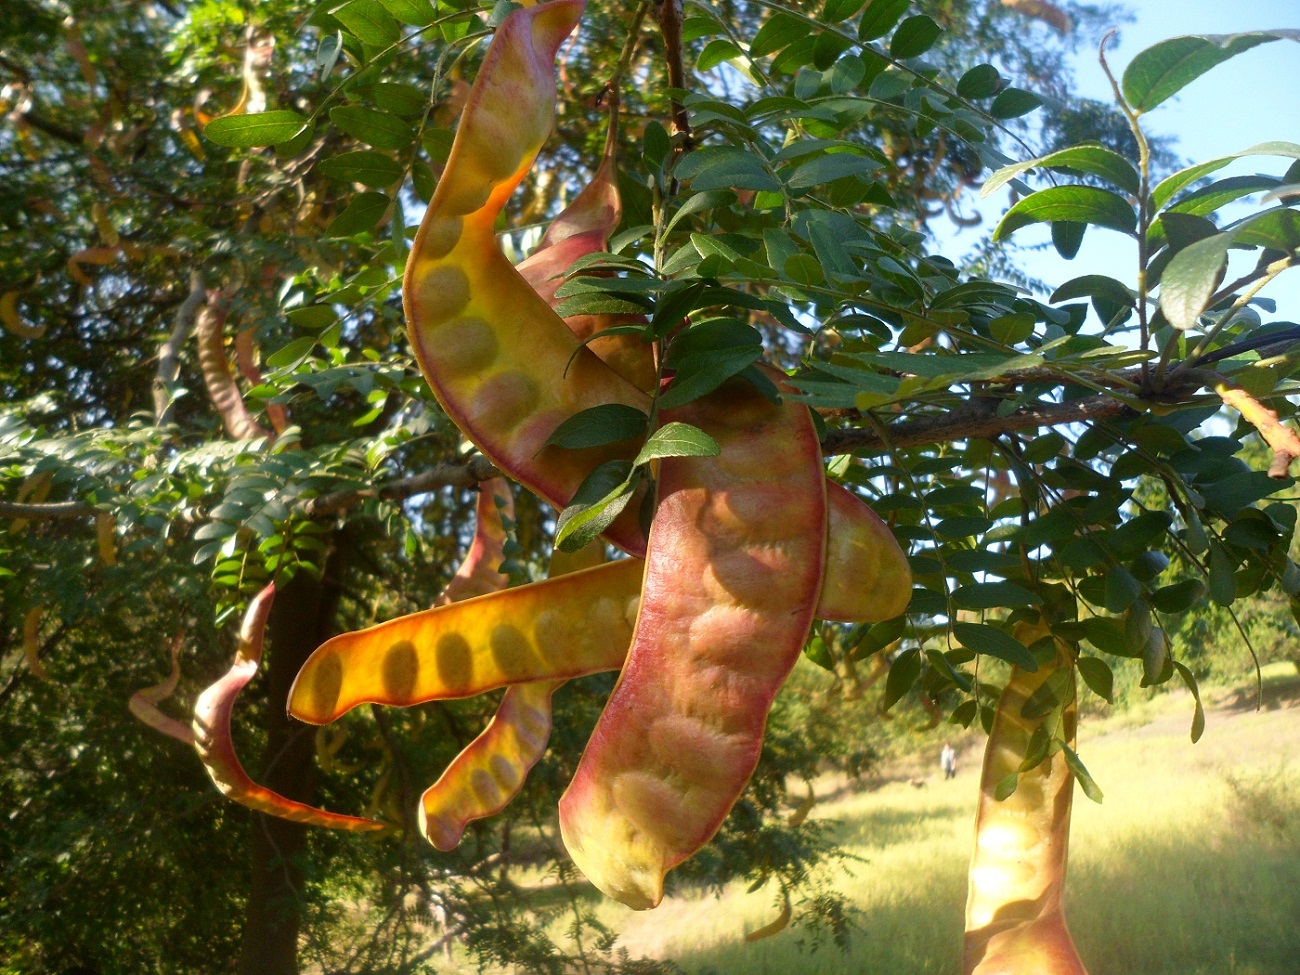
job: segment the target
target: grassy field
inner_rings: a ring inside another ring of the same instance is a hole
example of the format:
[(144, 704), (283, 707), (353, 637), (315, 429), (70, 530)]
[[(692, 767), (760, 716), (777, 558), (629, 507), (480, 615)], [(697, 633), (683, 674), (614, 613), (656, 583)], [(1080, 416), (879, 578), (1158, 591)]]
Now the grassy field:
[[(1076, 795), (1067, 909), (1075, 939), (1092, 975), (1300, 975), (1300, 716), (1294, 678), (1271, 673), (1266, 709), (1256, 712), (1252, 695), (1225, 696), (1210, 711), (1207, 731), (1197, 746), (1188, 741), (1191, 699), (1170, 695), (1143, 710), (1140, 725), (1132, 717), (1090, 722), (1084, 727), (1080, 755), (1106, 794), (1102, 806)], [(862, 911), (848, 956), (828, 946), (812, 954), (799, 950), (797, 926), (760, 943), (744, 943), (742, 935), (775, 914), (770, 892), (669, 897), (657, 911), (634, 915), (613, 904), (600, 908), (631, 954), (671, 959), (692, 973), (716, 972), (730, 975), (848, 973), (879, 975), (956, 975), (959, 970), (966, 866), (970, 854), (979, 757), (973, 737), (956, 780), (944, 781), (928, 769), (874, 789), (820, 802), (813, 814), (832, 822), (847, 848), (864, 861), (834, 880)]]

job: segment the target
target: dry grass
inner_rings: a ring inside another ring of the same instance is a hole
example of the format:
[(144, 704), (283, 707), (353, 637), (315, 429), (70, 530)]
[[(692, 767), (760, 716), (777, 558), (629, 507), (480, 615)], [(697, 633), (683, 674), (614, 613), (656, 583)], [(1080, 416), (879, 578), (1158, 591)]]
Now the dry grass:
[[(1133, 729), (1125, 721), (1095, 722), (1081, 742), (1081, 755), (1107, 795), (1101, 807), (1077, 797), (1068, 903), (1076, 943), (1094, 975), (1298, 975), (1300, 965), (1300, 709), (1284, 708), (1260, 712), (1213, 708), (1205, 736), (1197, 746), (1189, 742), (1190, 699), (1168, 698), (1148, 711), (1148, 723)], [(741, 936), (775, 914), (770, 892), (729, 891), (721, 898), (697, 895), (670, 897), (658, 911), (637, 915), (612, 905), (600, 909), (631, 953), (672, 959), (691, 972), (717, 971), (735, 975), (860, 972), (875, 975), (955, 975), (959, 968), (962, 919), (978, 771), (973, 755), (952, 782), (931, 775), (921, 789), (904, 780), (819, 805), (813, 814), (834, 821), (847, 849), (866, 861), (835, 880), (861, 911), (859, 929), (847, 957), (830, 947), (811, 954), (799, 950), (797, 928), (758, 944), (746, 944)]]

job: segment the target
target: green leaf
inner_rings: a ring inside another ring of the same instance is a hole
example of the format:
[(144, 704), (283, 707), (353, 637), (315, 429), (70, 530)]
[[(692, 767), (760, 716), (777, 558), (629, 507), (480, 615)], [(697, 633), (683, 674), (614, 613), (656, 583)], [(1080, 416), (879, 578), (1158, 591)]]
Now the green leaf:
[(838, 152), (817, 156), (799, 165), (787, 182), (790, 189), (797, 190), (806, 189), (846, 177), (859, 175), (880, 169), (882, 164), (869, 157), (850, 152)]
[(822, 19), (829, 24), (838, 24), (851, 18), (863, 7), (865, 0), (826, 0)]
[(1018, 88), (1010, 87), (998, 93), (989, 109), (989, 114), (998, 119), (1008, 119), (1020, 117), (1040, 107), (1042, 103), (1042, 99), (1034, 93)]
[(357, 182), (373, 188), (383, 188), (401, 179), (405, 171), (397, 161), (381, 153), (369, 150), (355, 150), (322, 160), (316, 167), (323, 175), (344, 182)]
[(1234, 159), (1254, 155), (1279, 156), (1286, 158), (1300, 159), (1300, 144), (1280, 141), (1271, 141), (1254, 145), (1244, 150), (1194, 165), (1179, 171), (1168, 177), (1158, 184), (1152, 192), (1152, 201), (1155, 209), (1161, 209), (1181, 190), (1207, 175), (1223, 168)]
[(997, 93), (1002, 84), (1002, 79), (996, 68), (990, 64), (980, 64), (966, 71), (957, 82), (956, 90), (958, 95), (967, 99), (981, 99), (993, 96)]
[(1163, 613), (1172, 614), (1182, 613), (1201, 603), (1207, 595), (1205, 584), (1200, 579), (1189, 579), (1157, 589), (1152, 595), (1152, 603), (1156, 609)]
[(891, 30), (909, 6), (911, 0), (871, 0), (861, 17), (859, 25), (859, 38), (863, 41), (870, 41), (883, 36)]
[(742, 56), (743, 52), (734, 42), (723, 38), (715, 38), (706, 45), (697, 59), (696, 69), (702, 73), (710, 70), (722, 63)]
[(410, 124), (392, 114), (354, 105), (337, 107), (330, 110), (330, 119), (341, 129), (358, 140), (379, 149), (403, 149), (414, 141), (415, 133)]
[(973, 651), (1000, 659), (1019, 667), (1023, 670), (1033, 672), (1038, 669), (1038, 665), (1032, 653), (1018, 640), (1006, 633), (990, 625), (964, 622), (954, 622), (952, 626), (953, 635), (962, 645)]
[(1195, 703), (1194, 714), (1190, 732), (1191, 741), (1195, 743), (1199, 741), (1205, 729), (1205, 713), (1199, 692), (1198, 684), (1192, 672), (1184, 664), (1174, 661), (1172, 666), (1177, 671), (1193, 697)]
[(1068, 221), (1054, 221), (1051, 225), (1051, 235), (1054, 246), (1060, 256), (1067, 260), (1071, 260), (1077, 255), (1084, 237), (1087, 224)]
[(1146, 687), (1160, 683), (1162, 674), (1170, 663), (1168, 638), (1163, 630), (1154, 626), (1148, 636), (1146, 646), (1143, 651), (1143, 677), (1140, 686)]
[(336, 30), (323, 36), (319, 43), (316, 56), (316, 63), (320, 70), (319, 78), (324, 79), (333, 71), (342, 50), (342, 34)]
[(934, 20), (925, 15), (914, 15), (902, 21), (891, 39), (889, 48), (891, 56), (900, 60), (904, 60), (920, 56), (932, 47), (943, 31)]
[(1121, 567), (1113, 567), (1105, 574), (1104, 604), (1106, 609), (1113, 613), (1121, 613), (1128, 609), (1141, 593), (1141, 584), (1128, 570)]
[(1106, 227), (1132, 234), (1136, 226), (1137, 216), (1131, 204), (1122, 197), (1112, 192), (1093, 187), (1075, 185), (1050, 188), (1036, 192), (1018, 201), (1004, 216), (995, 231), (994, 240), (1004, 238), (1020, 228), (1034, 223), (1052, 221), (1070, 221)]
[(304, 360), (311, 352), (317, 341), (315, 337), (308, 336), (294, 339), (280, 349), (268, 356), (265, 361), (267, 367), (274, 370), (290, 370)]
[(1235, 235), (1231, 233), (1219, 233), (1185, 247), (1174, 256), (1162, 274), (1160, 289), (1160, 308), (1169, 322), (1175, 329), (1186, 330), (1196, 327), (1211, 298), (1222, 281), (1227, 264), (1227, 255)]
[(437, 13), (431, 0), (380, 0), (384, 7), (399, 21), (417, 27), (422, 27), (432, 24), (437, 17)]
[(552, 445), (567, 449), (578, 449), (606, 445), (641, 436), (645, 433), (649, 417), (641, 410), (622, 404), (605, 404), (581, 411), (562, 422), (546, 441), (546, 445)]
[(1062, 667), (1051, 672), (1040, 686), (1027, 698), (1020, 710), (1020, 717), (1031, 721), (1046, 715), (1059, 706), (1068, 704), (1074, 697), (1074, 676), (1072, 668)]
[(805, 22), (789, 14), (777, 12), (760, 28), (750, 44), (750, 55), (755, 58), (763, 57), (783, 49), (796, 41), (806, 38), (808, 34), (808, 28)]
[(383, 82), (367, 85), (359, 85), (349, 90), (352, 94), (365, 99), (383, 111), (402, 116), (412, 116), (422, 114), (429, 102), (428, 92), (413, 85), (395, 82)]
[(816, 665), (834, 673), (835, 663), (825, 642), (822, 637), (814, 635), (809, 639), (804, 648), (803, 655)]
[(556, 547), (564, 552), (576, 552), (593, 541), (621, 514), (633, 495), (638, 478), (628, 461), (614, 460), (601, 464), (591, 472), (579, 487), (570, 505), (557, 518)]
[(683, 405), (711, 392), (728, 379), (736, 375), (761, 358), (761, 347), (743, 346), (686, 355), (675, 361), (676, 374), (666, 392), (659, 397), (659, 407), (668, 409)]
[(918, 648), (909, 648), (898, 655), (892, 663), (886, 681), (886, 686), (883, 698), (883, 707), (886, 712), (914, 686), (922, 671), (922, 660)]
[(1109, 703), (1113, 703), (1113, 690), (1114, 680), (1113, 673), (1107, 663), (1099, 658), (1088, 656), (1080, 656), (1076, 662), (1079, 672), (1085, 683), (1094, 693), (1101, 697)]
[(1084, 144), (1055, 152), (1026, 162), (1014, 164), (1000, 168), (986, 181), (981, 189), (981, 197), (986, 197), (1017, 176), (1035, 167), (1062, 169), (1094, 175), (1104, 179), (1133, 196), (1140, 192), (1140, 177), (1133, 165), (1121, 155), (1100, 145)]
[(1009, 607), (1038, 606), (1042, 600), (1033, 592), (1019, 585), (1009, 582), (984, 582), (958, 588), (952, 594), (952, 600), (959, 608), (975, 610)]
[(1062, 744), (1062, 748), (1067, 765), (1087, 798), (1094, 802), (1099, 804), (1103, 802), (1104, 796), (1099, 787), (1079, 758), (1076, 752), (1067, 745)]
[(1138, 113), (1150, 111), (1212, 68), (1255, 46), (1284, 38), (1300, 41), (1300, 30), (1280, 30), (1251, 32), (1232, 35), (1191, 35), (1165, 40), (1141, 52), (1133, 58), (1123, 75), (1121, 85), (1124, 98)]
[(657, 458), (674, 457), (711, 457), (720, 455), (720, 447), (712, 437), (697, 427), (681, 422), (673, 421), (665, 424), (653, 433), (639, 452), (633, 463), (639, 466)]
[(387, 195), (377, 192), (366, 192), (356, 195), (338, 215), (330, 223), (325, 233), (325, 237), (347, 237), (370, 230), (376, 226), (387, 211), (392, 201)]
[(377, 47), (386, 47), (395, 43), (401, 38), (401, 29), (399, 24), (387, 10), (376, 0), (350, 0), (342, 6), (332, 11), (332, 15), (352, 34), (364, 43)]
[(305, 128), (308, 122), (307, 118), (297, 112), (288, 110), (277, 110), (252, 114), (227, 116), (211, 120), (203, 130), (205, 137), (216, 144), (233, 148), (249, 148), (275, 145), (291, 140)]
[(1209, 594), (1214, 602), (1222, 606), (1230, 606), (1236, 599), (1236, 582), (1234, 568), (1221, 544), (1212, 541), (1210, 548)]
[(759, 191), (779, 191), (782, 185), (764, 166), (762, 162), (747, 150), (731, 146), (714, 146), (696, 150), (683, 158), (676, 167), (674, 174), (679, 179), (691, 181), (691, 189), (696, 192), (715, 189), (743, 189)]

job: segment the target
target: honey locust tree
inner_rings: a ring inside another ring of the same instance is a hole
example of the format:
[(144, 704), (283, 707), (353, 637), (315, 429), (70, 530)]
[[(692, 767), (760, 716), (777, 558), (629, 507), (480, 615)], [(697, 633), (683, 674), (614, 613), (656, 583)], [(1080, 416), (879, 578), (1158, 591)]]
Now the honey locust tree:
[[(430, 606), (472, 538), (475, 485), (497, 472), (468, 446), (421, 376), (404, 330), (399, 283), (420, 213), (434, 196), (489, 39), (515, 6), (355, 0), (346, 3), (10, 4), (1, 21), (5, 111), (0, 286), (4, 534), (0, 534), (6, 792), (4, 950), (18, 971), (211, 970), (214, 956), (245, 972), (296, 972), (300, 952), (331, 971), (419, 970), (452, 937), (481, 958), (547, 972), (572, 963), (622, 965), (576, 884), (555, 908), (519, 897), (518, 868), (541, 863), (563, 884), (579, 879), (558, 844), (552, 811), (613, 680), (594, 675), (559, 695), (552, 747), (518, 800), (447, 855), (429, 852), (415, 825), (415, 800), (492, 713), (479, 699), (359, 712), (316, 734), (283, 714), (290, 683), (313, 649), (334, 634)], [(1176, 41), (1144, 53), (1119, 78), (1123, 103), (1106, 112), (1075, 101), (1039, 123), (1033, 78), (1057, 78), (1062, 45), (1105, 14), (1073, 5), (848, 3), (592, 6), (559, 61), (556, 131), (507, 207), (502, 246), (520, 257), (597, 168), (614, 107), (621, 217), (553, 301), (562, 318), (621, 316), (631, 347), (671, 362), (673, 385), (704, 397), (764, 359), (788, 373), (783, 401), (811, 406), (831, 478), (871, 502), (908, 554), (916, 588), (905, 613), (872, 625), (819, 624), (806, 652), (843, 675), (866, 658), (888, 659), (887, 702), (918, 691), (960, 723), (992, 725), (1003, 664), (1037, 668), (1020, 628), (1046, 607), (1083, 680), (1105, 695), (1113, 664), (1142, 668), (1144, 683), (1195, 679), (1165, 636), (1167, 619), (1210, 599), (1224, 609), (1262, 589), (1300, 590), (1288, 552), (1294, 509), (1269, 498), (1288, 487), (1294, 437), (1266, 407), (1286, 403), (1291, 332), (1255, 293), (1295, 260), (1294, 145), (1275, 142), (1241, 155), (1278, 172), (1220, 178), (1229, 156), (1155, 179), (1141, 116), (1220, 61), (1286, 32)], [(805, 922), (843, 938), (845, 903), (811, 867), (832, 854), (812, 823), (788, 827), (786, 782), (840, 751), (831, 725), (777, 705), (758, 772), (715, 841), (673, 875), (700, 884), (746, 876)], [(281, 796), (388, 821), (388, 838), (321, 833), (223, 801), (188, 750), (128, 718), (127, 698), (165, 676), (169, 645), (183, 647), (177, 715), (222, 674), (234, 644), (232, 620), (272, 578), (279, 589), (266, 629), (267, 661), (236, 713), (235, 741), (255, 779)], [(1137, 287), (1088, 273), (1037, 297), (927, 250), (925, 221), (962, 212), (961, 194), (988, 175), (1019, 195), (993, 237), (1049, 222), (1058, 248), (1071, 253), (1083, 232), (1128, 234), (1139, 242)], [(541, 576), (558, 530), (552, 507), (516, 488), (498, 569), (512, 583)], [(610, 526), (627, 476), (568, 508), (558, 533), (574, 541)], [(636, 438), (604, 413), (579, 419), (583, 449)], [(1266, 200), (1242, 219), (1215, 222), (1223, 206), (1260, 192)], [(1268, 445), (1267, 471), (1238, 459), (1257, 431)], [(1059, 680), (1040, 696), (1048, 715), (1072, 706)], [(1086, 121), (1101, 145), (1062, 145)]]

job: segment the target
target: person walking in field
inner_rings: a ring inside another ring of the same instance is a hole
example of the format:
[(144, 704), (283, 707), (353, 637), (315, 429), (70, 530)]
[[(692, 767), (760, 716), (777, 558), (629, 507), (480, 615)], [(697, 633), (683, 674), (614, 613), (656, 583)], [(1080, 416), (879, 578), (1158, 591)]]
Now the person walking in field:
[(956, 774), (956, 752), (949, 742), (945, 742), (941, 751), (940, 761), (945, 780), (954, 778)]

